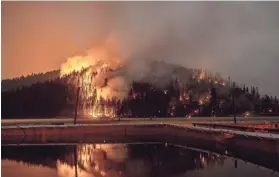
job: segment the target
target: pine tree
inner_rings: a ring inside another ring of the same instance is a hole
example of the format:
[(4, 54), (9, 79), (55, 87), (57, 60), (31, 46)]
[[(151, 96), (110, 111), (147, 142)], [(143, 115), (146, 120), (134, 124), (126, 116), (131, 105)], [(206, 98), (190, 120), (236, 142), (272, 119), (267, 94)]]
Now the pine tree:
[(190, 93), (189, 96), (189, 100), (191, 104), (192, 102), (193, 96), (191, 91)]
[(217, 98), (216, 89), (213, 87), (211, 90), (211, 102), (212, 112), (212, 116), (216, 116), (217, 106)]
[(248, 95), (249, 91), (248, 87), (246, 87), (246, 88), (246, 92)]
[(252, 91), (251, 92), (254, 97), (255, 95), (255, 89), (256, 88), (252, 87)]
[(232, 85), (234, 89), (236, 87), (236, 83), (233, 81)]
[(259, 93), (256, 93), (257, 100), (258, 99), (260, 99), (260, 97)]

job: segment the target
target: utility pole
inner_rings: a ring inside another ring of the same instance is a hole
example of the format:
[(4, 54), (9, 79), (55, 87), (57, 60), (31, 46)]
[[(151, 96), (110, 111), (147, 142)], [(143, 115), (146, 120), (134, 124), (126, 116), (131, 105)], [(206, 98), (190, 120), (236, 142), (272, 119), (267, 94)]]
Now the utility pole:
[(78, 87), (77, 91), (77, 95), (75, 109), (74, 120), (74, 124), (76, 124), (77, 114), (78, 109), (79, 95), (80, 91), (80, 87)]
[(75, 177), (78, 177), (77, 164), (77, 145), (75, 145), (74, 148), (74, 154), (75, 168)]
[(117, 114), (118, 118), (119, 123), (120, 121), (120, 110), (118, 110), (122, 108), (118, 108)]
[(233, 101), (233, 110), (234, 122), (236, 125), (236, 121), (235, 108), (235, 89), (233, 86), (233, 91), (232, 95)]

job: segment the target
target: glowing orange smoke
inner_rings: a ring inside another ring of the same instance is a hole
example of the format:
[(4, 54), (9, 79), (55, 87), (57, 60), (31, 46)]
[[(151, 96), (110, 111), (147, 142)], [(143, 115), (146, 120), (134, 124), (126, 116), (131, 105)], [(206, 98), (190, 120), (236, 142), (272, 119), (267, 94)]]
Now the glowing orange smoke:
[(119, 70), (122, 65), (117, 54), (110, 45), (102, 45), (93, 48), (87, 52), (87, 55), (83, 56), (77, 56), (70, 58), (61, 66), (60, 77), (68, 77), (69, 84), (74, 85), (81, 88), (80, 93), (80, 109), (82, 114), (90, 115), (93, 117), (115, 117), (117, 108), (116, 101), (124, 99), (127, 94), (128, 87), (125, 79), (115, 71)]
[(68, 62), (63, 63), (61, 67), (60, 76), (62, 77), (66, 75), (71, 74), (73, 72), (79, 72), (83, 69), (88, 67), (92, 65), (93, 59), (91, 56), (76, 56), (71, 58), (70, 58), (66, 61)]

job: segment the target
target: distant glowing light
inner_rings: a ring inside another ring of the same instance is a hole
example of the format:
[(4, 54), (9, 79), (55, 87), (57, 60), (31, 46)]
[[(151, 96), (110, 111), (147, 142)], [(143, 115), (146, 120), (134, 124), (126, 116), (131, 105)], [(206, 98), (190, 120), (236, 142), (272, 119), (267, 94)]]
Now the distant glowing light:
[(245, 115), (245, 118), (251, 117), (249, 116), (251, 115), (250, 112), (245, 112), (244, 117)]
[(181, 95), (179, 99), (181, 102), (183, 99)]

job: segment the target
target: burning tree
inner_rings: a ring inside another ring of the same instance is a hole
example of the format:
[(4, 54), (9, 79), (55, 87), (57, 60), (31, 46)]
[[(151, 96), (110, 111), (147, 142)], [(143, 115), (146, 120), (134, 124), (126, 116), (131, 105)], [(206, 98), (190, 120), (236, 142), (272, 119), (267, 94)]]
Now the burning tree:
[(123, 78), (122, 71), (123, 73), (122, 65), (117, 58), (117, 56), (108, 49), (100, 47), (96, 47), (90, 51), (87, 55), (70, 58), (66, 62), (62, 64), (60, 72), (60, 77), (65, 78), (68, 85), (71, 85), (77, 88), (80, 87), (79, 112), (81, 114), (91, 115), (93, 117), (115, 117), (117, 113), (118, 106), (116, 105), (117, 101), (121, 101), (125, 98), (127, 94), (128, 86), (127, 79)]

